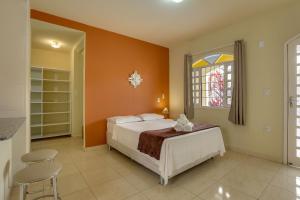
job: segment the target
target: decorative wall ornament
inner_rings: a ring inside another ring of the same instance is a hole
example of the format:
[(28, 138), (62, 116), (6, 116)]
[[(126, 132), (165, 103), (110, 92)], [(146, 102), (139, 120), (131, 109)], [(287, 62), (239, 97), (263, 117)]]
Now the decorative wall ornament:
[(129, 80), (130, 84), (135, 88), (136, 88), (142, 83), (143, 79), (142, 79), (140, 74), (135, 70), (134, 73), (131, 74), (128, 80)]

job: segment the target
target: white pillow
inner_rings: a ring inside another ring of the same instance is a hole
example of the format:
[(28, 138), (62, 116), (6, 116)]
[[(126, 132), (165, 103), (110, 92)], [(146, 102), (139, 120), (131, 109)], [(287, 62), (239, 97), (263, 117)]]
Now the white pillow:
[(116, 116), (114, 117), (109, 118), (106, 120), (110, 123), (119, 124), (125, 123), (136, 122), (142, 121), (142, 119), (140, 117), (136, 116)]
[(162, 119), (164, 119), (164, 116), (162, 115), (157, 114), (153, 113), (146, 113), (139, 115), (142, 120), (147, 121)]

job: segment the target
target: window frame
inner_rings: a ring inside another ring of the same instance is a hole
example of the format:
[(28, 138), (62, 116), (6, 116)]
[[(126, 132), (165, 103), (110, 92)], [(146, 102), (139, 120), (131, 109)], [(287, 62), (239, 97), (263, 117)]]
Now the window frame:
[[(230, 98), (232, 103), (233, 80), (234, 82), (234, 61), (227, 61), (229, 62), (224, 62), (217, 64), (210, 64), (204, 67), (194, 68), (192, 70), (192, 91), (194, 107), (196, 108), (211, 109), (227, 109), (231, 107), (231, 104), (228, 104), (228, 99)], [(202, 94), (203, 96), (202, 83), (202, 70), (203, 68), (216, 67), (222, 67), (220, 66), (224, 65), (224, 86), (223, 105), (221, 106), (204, 106), (202, 103), (203, 99)], [(195, 78), (199, 78), (199, 82), (195, 84)], [(231, 74), (231, 80), (229, 81), (228, 80), (228, 74)], [(228, 82), (230, 82), (231, 82), (231, 86), (232, 87), (228, 88)], [(231, 66), (231, 70), (229, 73), (228, 70), (228, 66)], [(228, 96), (228, 91), (231, 90), (231, 96)], [(198, 83), (199, 89), (195, 90), (195, 88)], [(195, 97), (198, 90), (199, 94), (199, 97)], [(199, 98), (199, 103), (195, 103), (197, 98)], [(198, 72), (198, 76), (195, 75), (197, 70)]]

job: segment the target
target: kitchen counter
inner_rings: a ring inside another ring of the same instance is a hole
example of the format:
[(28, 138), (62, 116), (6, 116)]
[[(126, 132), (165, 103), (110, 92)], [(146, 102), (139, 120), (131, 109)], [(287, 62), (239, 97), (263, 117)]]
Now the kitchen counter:
[(25, 167), (25, 164), (21, 160), (21, 156), (28, 152), (29, 148), (29, 143), (30, 139), (25, 137), (27, 137), (26, 130), (26, 121), (25, 123), (26, 118), (0, 118), (0, 200), (8, 200), (10, 192), (13, 187), (14, 183), (14, 177), (17, 172)]
[(0, 118), (0, 141), (7, 140), (11, 138), (15, 135), (21, 126), (25, 121), (25, 118)]

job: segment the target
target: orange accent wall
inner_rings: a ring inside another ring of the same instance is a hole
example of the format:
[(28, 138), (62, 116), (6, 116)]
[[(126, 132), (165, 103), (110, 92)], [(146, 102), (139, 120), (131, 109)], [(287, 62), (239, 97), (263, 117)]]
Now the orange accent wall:
[[(86, 142), (87, 147), (98, 145), (106, 143), (106, 118), (117, 115), (124, 115), (137, 114), (147, 112), (161, 112), (163, 106), (167, 106), (169, 97), (169, 49), (160, 46), (101, 29), (45, 13), (35, 10), (31, 10), (31, 18), (80, 30), (86, 33), (85, 88), (85, 120)], [(128, 77), (134, 70), (138, 70), (144, 81), (136, 90), (128, 83)], [(159, 105), (156, 100), (161, 96), (164, 92), (166, 99), (163, 105)]]

